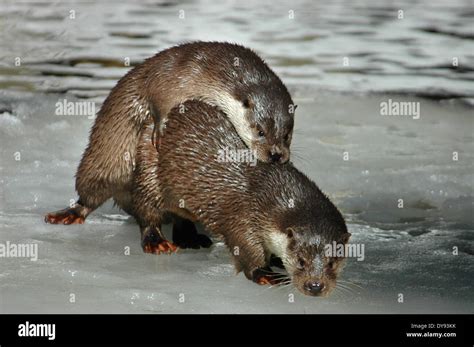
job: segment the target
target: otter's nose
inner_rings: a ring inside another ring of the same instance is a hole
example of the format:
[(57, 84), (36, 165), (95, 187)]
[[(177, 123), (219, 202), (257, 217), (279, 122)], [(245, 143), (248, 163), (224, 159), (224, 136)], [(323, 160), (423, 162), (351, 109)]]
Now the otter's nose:
[(280, 160), (282, 156), (282, 154), (280, 153), (270, 152), (269, 155), (271, 162), (276, 162), (280, 161)]
[(304, 285), (304, 289), (310, 293), (310, 294), (315, 295), (319, 293), (323, 290), (324, 286), (325, 285), (321, 282), (317, 281), (307, 281)]

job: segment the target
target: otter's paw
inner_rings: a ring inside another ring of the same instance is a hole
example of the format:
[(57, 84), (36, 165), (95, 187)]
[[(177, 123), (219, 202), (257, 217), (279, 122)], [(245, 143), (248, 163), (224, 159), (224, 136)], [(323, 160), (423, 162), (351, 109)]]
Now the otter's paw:
[(164, 253), (168, 254), (175, 253), (178, 249), (177, 245), (174, 244), (166, 240), (164, 240), (157, 244), (151, 244), (151, 243), (143, 245), (143, 249), (145, 253), (158, 254)]
[(170, 254), (175, 252), (179, 249), (177, 245), (169, 241), (164, 239), (158, 235), (154, 233), (148, 233), (142, 242), (142, 247), (145, 253), (158, 254), (165, 253)]
[(253, 272), (253, 281), (258, 284), (261, 285), (278, 285), (282, 283), (282, 281), (279, 277), (279, 274), (276, 273), (266, 268), (259, 268)]
[(85, 221), (85, 217), (79, 214), (75, 209), (68, 208), (56, 212), (48, 213), (44, 219), (46, 223), (55, 224), (62, 224), (66, 225), (75, 224), (83, 224)]

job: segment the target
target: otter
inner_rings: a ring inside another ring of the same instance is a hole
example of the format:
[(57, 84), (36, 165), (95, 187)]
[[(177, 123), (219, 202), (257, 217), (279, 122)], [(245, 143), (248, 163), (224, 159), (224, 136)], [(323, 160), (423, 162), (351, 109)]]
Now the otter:
[(336, 287), (336, 281), (345, 259), (325, 255), (324, 246), (333, 243), (346, 244), (350, 236), (343, 217), (339, 211), (315, 184), (289, 162), (279, 165), (260, 162), (253, 166), (245, 162), (219, 160), (219, 153), (225, 150), (238, 151), (247, 148), (227, 116), (220, 109), (205, 103), (191, 100), (171, 110), (158, 150), (153, 145), (153, 123), (145, 124), (137, 150), (137, 163), (131, 195), (131, 207), (142, 229), (142, 245), (144, 249), (173, 252), (177, 246), (165, 238), (160, 229), (165, 217), (172, 215), (187, 221), (187, 225), (180, 224), (180, 233), (195, 236), (196, 232), (192, 222), (200, 222), (214, 235), (222, 237), (234, 257), (237, 272), (243, 271), (247, 278), (259, 284), (277, 284), (282, 281), (270, 268), (280, 259), (292, 282), (304, 294), (315, 296), (327, 296)]
[[(204, 235), (198, 234), (194, 222), (201, 222), (213, 235), (222, 237), (231, 251), (238, 272), (243, 271), (247, 278), (259, 284), (277, 285), (286, 280), (272, 270), (272, 266), (285, 267), (292, 282), (304, 294), (315, 296), (327, 296), (335, 288), (337, 278), (343, 266), (344, 258), (328, 256), (324, 251), (324, 246), (333, 243), (346, 244), (350, 237), (344, 219), (339, 211), (315, 184), (289, 162), (281, 165), (259, 162), (254, 167), (245, 162), (232, 161), (228, 162), (219, 159), (221, 151), (239, 151), (247, 148), (228, 118), (220, 109), (203, 102), (190, 100), (172, 109), (168, 116), (168, 122), (160, 141), (158, 151), (153, 142), (154, 125), (151, 119), (145, 123), (137, 145), (136, 164), (131, 183), (127, 185), (128, 190), (116, 191), (114, 198), (122, 209), (134, 216), (140, 226), (142, 247), (146, 253), (171, 253), (180, 248), (210, 247), (211, 241)], [(161, 231), (161, 224), (173, 221), (173, 241), (168, 241)]]
[(254, 151), (258, 160), (266, 162), (284, 163), (289, 160), (294, 120), (294, 112), (296, 108), (286, 87), (280, 79), (254, 51), (237, 44), (218, 42), (192, 42), (166, 49), (136, 66), (123, 77), (111, 91), (98, 113), (89, 138), (89, 143), (83, 155), (76, 174), (76, 188), (79, 198), (74, 206), (48, 215), (47, 222), (65, 224), (82, 223), (92, 211), (113, 196), (118, 206), (128, 205), (126, 193), (129, 189), (136, 161), (135, 154), (141, 131), (145, 122), (153, 120), (157, 129), (153, 140), (159, 143), (160, 135), (167, 126), (167, 115), (171, 108), (189, 99), (197, 99), (215, 106), (224, 112), (247, 147)]

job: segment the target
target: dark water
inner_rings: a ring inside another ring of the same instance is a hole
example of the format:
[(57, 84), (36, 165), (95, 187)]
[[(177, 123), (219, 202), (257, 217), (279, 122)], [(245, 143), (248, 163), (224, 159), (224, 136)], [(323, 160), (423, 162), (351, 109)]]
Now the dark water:
[[(125, 61), (133, 65), (171, 45), (190, 40), (217, 40), (238, 42), (253, 48), (265, 58), (287, 83), (297, 86), (310, 85), (319, 89), (355, 92), (386, 91), (418, 95), (438, 99), (456, 99), (472, 104), (474, 96), (474, 7), (472, 1), (364, 1), (261, 1), (258, 5), (252, 1), (199, 1), (193, 2), (155, 1), (119, 2), (105, 1), (2, 1), (0, 9), (1, 36), (0, 43), (0, 89), (70, 93), (82, 98), (103, 97), (126, 70)], [(21, 66), (14, 66), (17, 58), (21, 59)]]

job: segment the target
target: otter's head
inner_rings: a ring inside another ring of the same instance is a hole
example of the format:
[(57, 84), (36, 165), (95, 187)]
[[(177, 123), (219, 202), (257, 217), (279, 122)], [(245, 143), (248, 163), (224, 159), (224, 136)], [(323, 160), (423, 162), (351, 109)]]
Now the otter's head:
[(231, 120), (240, 136), (249, 148), (254, 151), (259, 161), (271, 163), (284, 163), (288, 161), (290, 157), (290, 148), (294, 124), (294, 113), (297, 106), (293, 102), (286, 88), (280, 83), (275, 83), (266, 85), (245, 86), (245, 89), (239, 90), (236, 97), (243, 111), (243, 116), (239, 121), (244, 123), (240, 125), (238, 119)]
[(346, 229), (345, 224), (338, 227), (323, 224), (318, 227), (310, 226), (304, 227), (300, 226), (288, 227), (280, 233), (280, 238), (286, 242), (281, 242), (281, 251), (280, 257), (295, 287), (305, 295), (326, 297), (335, 289), (338, 276), (342, 269), (345, 257), (336, 257), (329, 253), (327, 245), (345, 245), (348, 241), (351, 235)]

